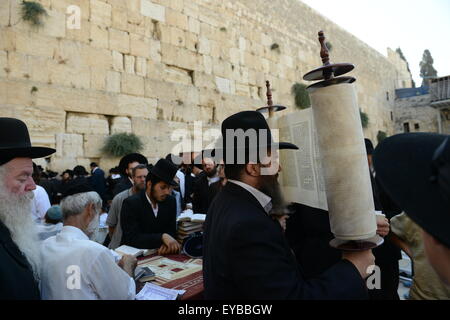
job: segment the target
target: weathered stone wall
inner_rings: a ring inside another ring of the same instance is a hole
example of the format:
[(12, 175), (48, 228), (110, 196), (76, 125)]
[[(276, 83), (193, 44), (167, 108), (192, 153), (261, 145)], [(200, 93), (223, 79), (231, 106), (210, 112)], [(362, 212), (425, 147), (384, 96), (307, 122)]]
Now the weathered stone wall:
[(413, 81), (411, 73), (408, 69), (408, 65), (407, 64), (401, 57), (397, 52), (389, 48), (387, 49), (388, 57), (389, 61), (393, 64), (395, 65), (395, 69), (397, 73), (397, 77), (396, 75), (397, 80), (396, 87), (397, 89), (402, 88), (412, 88), (412, 83)]
[[(125, 0), (39, 0), (48, 11), (44, 26), (38, 29), (31, 27), (19, 17), (21, 0), (0, 0), (0, 115), (18, 117), (27, 123), (34, 143), (54, 147), (58, 150), (48, 166), (59, 171), (79, 163), (86, 165), (92, 160), (100, 161), (106, 170), (117, 160), (104, 157), (99, 151), (106, 136), (116, 132), (135, 132), (145, 141), (144, 154), (153, 160), (168, 153), (177, 142), (170, 141), (173, 130), (192, 127), (194, 121), (202, 121), (204, 128), (217, 127), (225, 117), (240, 110), (257, 108), (265, 105), (265, 80), (271, 80), (275, 102), (294, 109), (294, 100), (290, 91), (294, 82), (300, 82), (304, 73), (320, 65), (317, 31), (323, 29), (332, 45), (331, 57), (334, 62), (350, 62), (356, 65), (355, 75), (360, 108), (369, 115), (370, 123), (364, 134), (374, 141), (378, 129), (393, 134), (394, 126), (391, 116), (394, 105), (394, 92), (398, 85), (398, 73), (396, 65), (360, 40), (297, 0)], [(68, 29), (66, 10), (72, 4), (81, 8), (81, 29)]]
[[(399, 99), (397, 99), (394, 113), (395, 121), (395, 133), (405, 133), (404, 124), (409, 123), (410, 132), (439, 132), (439, 121), (440, 113), (437, 109), (430, 107), (431, 100), (429, 94), (414, 97)], [(416, 128), (417, 125), (420, 128)]]

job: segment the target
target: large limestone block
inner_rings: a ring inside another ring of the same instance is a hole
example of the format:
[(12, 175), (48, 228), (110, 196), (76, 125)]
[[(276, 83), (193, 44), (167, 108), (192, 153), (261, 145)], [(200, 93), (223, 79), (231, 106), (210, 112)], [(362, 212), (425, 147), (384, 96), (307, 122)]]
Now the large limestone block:
[(90, 36), (91, 44), (93, 47), (104, 48), (109, 48), (109, 45), (108, 40), (109, 40), (107, 27), (101, 25), (93, 24), (95, 23), (91, 24), (90, 32)]
[(189, 70), (195, 70), (202, 71), (203, 65), (201, 62), (201, 58), (202, 56), (186, 49), (169, 44), (165, 43), (161, 43), (162, 62), (169, 65), (172, 65)]
[[(89, 45), (90, 41), (91, 27), (90, 28), (91, 24), (87, 18), (89, 14), (85, 15), (83, 13), (86, 11), (82, 11), (82, 17), (80, 24), (80, 28), (78, 29), (75, 28), (73, 29), (66, 28), (66, 39), (84, 43)], [(86, 0), (82, 0), (82, 1), (86, 1), (87, 2)]]
[(141, 0), (141, 6), (140, 11), (143, 16), (152, 18), (153, 19), (158, 21), (165, 22), (166, 18), (166, 12), (165, 7), (147, 0)]
[(8, 26), (10, 17), (10, 0), (4, 0), (0, 2), (0, 27), (3, 27)]
[(108, 120), (104, 116), (93, 114), (82, 115), (78, 114), (73, 114), (69, 113), (67, 116), (66, 125), (66, 133), (91, 134), (109, 134), (109, 125)]
[(109, 47), (111, 50), (115, 50), (126, 54), (130, 52), (130, 37), (128, 32), (123, 31), (110, 28), (109, 31)]
[(188, 19), (188, 31), (189, 31), (198, 35), (200, 34), (200, 21), (195, 18), (190, 16)]
[(135, 71), (138, 76), (146, 77), (147, 75), (147, 59), (142, 57), (136, 57)]
[(90, 0), (90, 19), (92, 23), (96, 24), (110, 27), (112, 22), (112, 9), (111, 5), (102, 1), (96, 0)]
[[(128, 27), (128, 18), (127, 11), (126, 9), (121, 7), (113, 6), (112, 9), (112, 27), (119, 30), (126, 31)], [(125, 4), (124, 2), (121, 3)]]
[(26, 123), (29, 130), (37, 134), (52, 134), (64, 132), (65, 128), (65, 113), (63, 109), (59, 107), (43, 106), (15, 105), (13, 104), (5, 104), (1, 106), (1, 115), (7, 117), (12, 117), (21, 119)]
[(171, 44), (175, 46), (181, 47), (185, 47), (186, 45), (186, 40), (185, 33), (183, 30), (173, 26), (161, 26), (161, 42)]
[(112, 51), (113, 69), (116, 71), (120, 71), (120, 72), (124, 71), (124, 55), (117, 51)]
[(188, 17), (180, 12), (170, 8), (166, 10), (166, 23), (172, 26), (174, 26), (183, 30), (188, 30)]
[[(56, 39), (52, 38), (42, 35), (34, 33), (28, 32), (19, 32), (15, 34), (15, 47), (17, 51), (25, 54), (45, 57), (49, 58), (53, 58), (54, 53), (57, 47), (58, 47), (58, 43)], [(2, 32), (2, 38), (3, 36), (3, 30)]]
[(52, 84), (61, 85), (66, 87), (84, 89), (89, 89), (91, 80), (91, 73), (89, 68), (85, 67), (80, 69), (71, 67), (67, 65), (58, 63), (52, 61), (47, 64), (49, 72), (49, 78)]
[(136, 59), (135, 56), (129, 55), (124, 55), (124, 59), (125, 71), (130, 74), (135, 74), (135, 63)]
[(20, 53), (12, 52), (7, 55), (7, 63), (2, 65), (3, 72), (6, 74), (5, 69), (9, 70), (8, 75), (9, 79), (26, 79), (30, 77), (30, 66), (29, 59), (27, 55)]
[(112, 71), (107, 71), (106, 78), (106, 90), (110, 92), (116, 93), (120, 93), (121, 87), (121, 74), (120, 72)]
[(176, 95), (175, 91), (176, 85), (173, 83), (166, 82), (159, 80), (149, 79), (145, 79), (145, 96), (157, 99), (172, 100), (176, 100)]
[(98, 90), (105, 90), (106, 88), (106, 75), (107, 71), (101, 68), (91, 68), (91, 83), (90, 85), (91, 89)]
[(130, 51), (131, 55), (138, 56), (146, 58), (150, 57), (150, 42), (149, 38), (146, 37), (141, 35), (135, 34), (130, 34)]
[(164, 76), (163, 78), (165, 81), (172, 82), (179, 84), (189, 85), (192, 84), (191, 72), (175, 67), (169, 67), (169, 66), (164, 69)]
[(127, 133), (131, 133), (132, 131), (132, 127), (131, 120), (127, 117), (114, 117), (111, 122), (111, 134), (120, 133), (124, 132)]
[(65, 13), (60, 12), (52, 10), (47, 10), (48, 15), (44, 18), (45, 20), (42, 27), (38, 29), (40, 34), (41, 33), (48, 36), (57, 38), (61, 38), (65, 37), (66, 33), (66, 17)]
[(129, 116), (137, 116), (142, 117), (148, 119), (156, 119), (156, 113), (157, 99), (151, 98), (137, 97), (129, 95), (121, 94), (117, 96), (117, 104), (116, 111), (118, 115)]
[(56, 139), (55, 134), (46, 134), (46, 133), (30, 131), (30, 136), (31, 142), (33, 146), (41, 146), (53, 148), (56, 148)]
[(0, 77), (6, 77), (7, 75), (5, 68), (6, 68), (8, 60), (8, 56), (6, 51), (0, 51)]
[(84, 155), (85, 157), (94, 158), (98, 158), (102, 156), (101, 150), (104, 145), (107, 135), (89, 135), (85, 134), (84, 137)]
[(63, 158), (66, 157), (70, 158), (83, 157), (83, 135), (79, 134), (58, 133), (60, 134), (56, 134), (56, 152), (55, 156)]
[(131, 95), (140, 96), (144, 96), (145, 91), (144, 78), (140, 76), (135, 75), (126, 73), (124, 73), (123, 72), (121, 82), (122, 80), (121, 87), (122, 93)]
[(112, 53), (109, 49), (97, 48), (81, 44), (80, 53), (81, 63), (90, 67), (95, 67), (107, 69), (112, 69), (113, 63)]

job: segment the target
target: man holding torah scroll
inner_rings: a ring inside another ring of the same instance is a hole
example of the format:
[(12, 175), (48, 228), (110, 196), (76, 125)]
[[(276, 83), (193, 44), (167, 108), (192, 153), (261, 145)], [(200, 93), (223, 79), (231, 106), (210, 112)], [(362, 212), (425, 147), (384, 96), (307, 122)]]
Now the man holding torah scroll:
[(245, 111), (233, 115), (222, 122), (223, 149), (216, 149), (216, 161), (220, 161), (218, 153), (222, 153), (228, 182), (217, 196), (211, 205), (206, 218), (204, 234), (204, 253), (203, 266), (205, 295), (207, 299), (367, 299), (367, 290), (363, 279), (369, 266), (374, 264), (374, 258), (370, 251), (344, 252), (342, 260), (316, 279), (306, 280), (295, 259), (278, 222), (268, 215), (277, 203), (272, 203), (272, 197), (277, 198), (278, 186), (277, 176), (281, 169), (276, 159), (277, 149), (299, 149), (294, 145), (287, 143), (274, 144), (267, 122), (260, 113), (253, 111)]

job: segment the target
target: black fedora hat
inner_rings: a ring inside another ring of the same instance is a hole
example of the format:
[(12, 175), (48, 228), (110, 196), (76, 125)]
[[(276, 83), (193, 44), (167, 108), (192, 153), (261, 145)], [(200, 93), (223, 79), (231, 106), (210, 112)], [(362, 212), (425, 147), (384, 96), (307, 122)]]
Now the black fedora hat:
[[(221, 127), (222, 135), (222, 139), (218, 142), (218, 146), (213, 150), (207, 150), (204, 152), (214, 157), (217, 163), (222, 159), (226, 164), (230, 159), (226, 155), (228, 150), (233, 149), (234, 157), (232, 160), (235, 164), (239, 162), (238, 157), (239, 159), (238, 153), (245, 152), (245, 162), (248, 162), (252, 154), (258, 155), (260, 148), (266, 148), (266, 150), (280, 149), (287, 149), (296, 150), (299, 148), (292, 143), (284, 142), (275, 143), (272, 138), (272, 134), (269, 126), (265, 118), (260, 112), (254, 111), (243, 111), (232, 115), (224, 120)], [(242, 139), (237, 138), (241, 134), (245, 135), (252, 132), (255, 133), (256, 141), (252, 141), (244, 137), (244, 145), (242, 145)], [(230, 141), (230, 137), (234, 138)]]
[(178, 185), (174, 180), (174, 178), (178, 169), (173, 163), (168, 160), (164, 159), (161, 159), (151, 168), (150, 172), (151, 174), (156, 176), (162, 180), (164, 182), (172, 186), (178, 186)]
[(26, 124), (22, 121), (18, 119), (1, 117), (0, 120), (0, 166), (15, 158), (22, 157), (33, 158), (39, 158), (48, 156), (54, 153), (56, 150), (51, 148), (43, 147), (35, 147), (31, 145), (29, 133)]
[(141, 154), (137, 153), (133, 153), (126, 155), (121, 158), (121, 159), (118, 167), (122, 175), (126, 175), (126, 174), (125, 170), (128, 168), (128, 164), (133, 162), (137, 162), (141, 164), (147, 165), (148, 161), (146, 157)]
[(377, 178), (386, 191), (408, 216), (428, 233), (450, 248), (450, 141), (448, 135), (425, 133), (411, 133), (398, 135), (385, 139), (375, 150), (373, 159)]

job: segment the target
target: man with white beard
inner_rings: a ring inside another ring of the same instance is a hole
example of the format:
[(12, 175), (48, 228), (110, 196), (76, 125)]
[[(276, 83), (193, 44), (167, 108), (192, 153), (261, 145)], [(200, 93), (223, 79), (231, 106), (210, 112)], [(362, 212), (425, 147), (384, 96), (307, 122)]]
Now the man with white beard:
[(56, 150), (49, 148), (31, 146), (28, 130), (24, 122), (20, 120), (11, 118), (0, 118), (0, 300), (11, 299), (29, 300), (34, 299), (41, 299), (38, 286), (40, 265), (37, 233), (31, 215), (31, 202), (33, 198), (33, 191), (36, 187), (32, 178), (33, 168), (32, 159), (51, 155)]
[(117, 264), (110, 250), (91, 239), (96, 238), (99, 226), (99, 216), (102, 206), (102, 200), (98, 193), (91, 191), (90, 187), (85, 184), (77, 184), (67, 190), (60, 204), (63, 216), (64, 225), (60, 233), (45, 240), (41, 247), (41, 290), (42, 298), (47, 300), (121, 300), (134, 299), (136, 289), (134, 279), (134, 273), (137, 263), (136, 257), (125, 255)]

